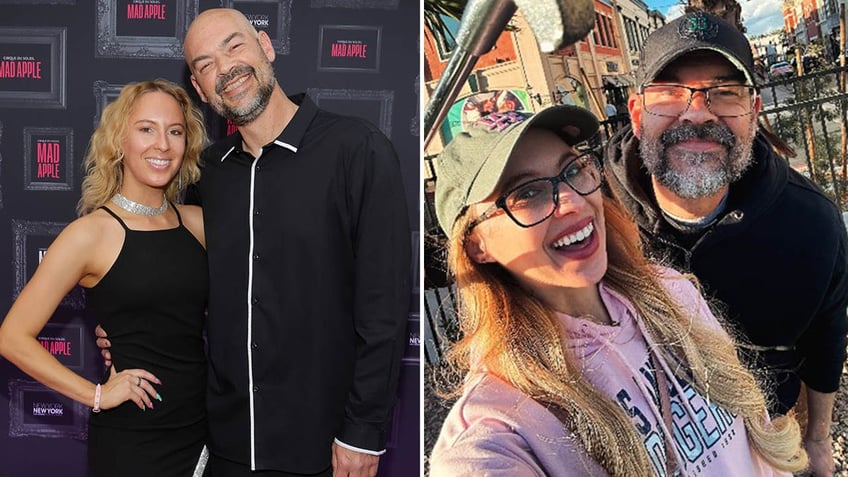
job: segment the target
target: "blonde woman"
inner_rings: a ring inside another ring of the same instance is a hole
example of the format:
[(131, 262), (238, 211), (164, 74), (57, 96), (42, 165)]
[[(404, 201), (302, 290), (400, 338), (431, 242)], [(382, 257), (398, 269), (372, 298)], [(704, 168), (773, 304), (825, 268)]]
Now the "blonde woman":
[[(33, 378), (68, 397), (91, 407), (88, 436), (90, 476), (190, 476), (195, 471), (206, 437), (205, 385), (206, 367), (202, 336), (208, 281), (202, 218), (200, 208), (175, 204), (180, 188), (199, 179), (198, 159), (206, 140), (202, 117), (182, 88), (163, 79), (130, 84), (123, 88), (118, 98), (105, 108), (85, 158), (86, 175), (78, 210), (81, 216), (66, 227), (52, 243), (38, 269), (13, 304), (0, 327), (0, 353)], [(62, 365), (39, 344), (36, 338), (63, 298), (76, 284), (85, 288), (88, 309), (110, 334), (113, 365), (100, 381), (92, 382)]]
[(440, 156), (435, 204), (439, 221), (450, 237), (449, 263), (458, 291), (463, 339), (453, 347), (451, 361), (467, 374), (459, 398), (446, 419), (431, 457), (431, 476), (718, 476), (774, 476), (802, 470), (807, 462), (796, 421), (785, 416), (769, 421), (764, 396), (751, 372), (740, 364), (731, 338), (722, 329), (692, 281), (672, 270), (648, 263), (641, 252), (635, 227), (612, 202), (602, 198), (600, 164), (594, 154), (574, 147), (597, 132), (598, 122), (588, 111), (572, 106), (555, 106), (532, 116), (521, 113), (492, 114), (452, 141)]

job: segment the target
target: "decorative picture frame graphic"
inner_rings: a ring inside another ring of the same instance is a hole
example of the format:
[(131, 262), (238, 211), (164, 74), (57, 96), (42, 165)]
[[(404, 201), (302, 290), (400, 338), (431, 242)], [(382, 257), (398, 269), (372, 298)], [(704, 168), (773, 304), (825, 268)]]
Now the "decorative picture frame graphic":
[(87, 439), (87, 408), (81, 404), (56, 392), (37, 382), (18, 379), (8, 380), (10, 417), (9, 428), (9, 436), (14, 438), (27, 437)]
[(398, 9), (399, 3), (400, 0), (310, 0), (310, 8), (339, 8), (360, 9), (364, 9), (368, 8), (375, 9), (394, 10)]
[[(65, 109), (67, 104), (66, 81), (67, 53), (67, 27), (0, 27), (0, 108), (40, 108)], [(18, 75), (22, 73), (31, 77)]]
[[(23, 131), (24, 148), (24, 189), (30, 191), (69, 191), (73, 189), (74, 172), (73, 149), (73, 128), (47, 128), (25, 127)], [(55, 162), (49, 162), (53, 157), (45, 160), (41, 144), (56, 144), (60, 145), (62, 163), (57, 166)], [(62, 176), (60, 181), (47, 180), (50, 174), (54, 174), (61, 171)]]
[[(96, 0), (96, 24), (95, 57), (100, 58), (174, 59), (183, 59), (183, 39), (191, 22), (198, 14), (198, 0)], [(165, 14), (171, 16), (161, 24), (157, 17), (145, 19), (128, 19), (131, 10), (138, 7), (159, 6)], [(119, 18), (119, 12), (125, 11), (127, 15)], [(138, 20), (147, 21), (147, 24), (137, 22)]]
[[(276, 53), (287, 56), (290, 52), (291, 10), (292, 0), (223, 0), (223, 7), (236, 9), (244, 14), (257, 30), (265, 31), (269, 37)], [(267, 21), (268, 25), (263, 25), (263, 21)]]
[(378, 127), (386, 137), (391, 138), (392, 120), (392, 112), (394, 96), (394, 90), (364, 90), (307, 88), (307, 94), (316, 104), (324, 109), (348, 115), (356, 116), (366, 119)]
[(119, 84), (111, 83), (101, 80), (96, 80), (93, 85), (93, 92), (95, 99), (95, 106), (94, 127), (96, 128), (101, 118), (103, 111), (108, 104), (119, 96), (121, 90), (127, 84)]
[[(56, 236), (66, 227), (68, 223), (34, 221), (11, 219), (14, 248), (14, 257), (15, 279), (12, 299), (16, 299), (20, 293), (34, 272), (39, 263), (39, 255), (44, 252)], [(82, 287), (76, 286), (61, 301), (60, 306), (65, 306), (77, 310), (83, 310), (85, 306), (85, 299)]]
[(366, 25), (319, 25), (319, 31), (317, 71), (325, 72), (380, 73), (380, 67), (382, 32), (382, 26)]

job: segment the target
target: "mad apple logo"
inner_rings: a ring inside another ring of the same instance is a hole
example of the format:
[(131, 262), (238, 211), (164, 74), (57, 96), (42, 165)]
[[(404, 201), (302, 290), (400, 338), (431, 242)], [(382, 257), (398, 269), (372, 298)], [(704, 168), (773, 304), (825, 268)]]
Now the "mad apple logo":
[(36, 140), (36, 171), (35, 180), (42, 181), (52, 179), (63, 179), (61, 176), (61, 142), (57, 140)]
[(47, 323), (37, 337), (39, 344), (61, 363), (73, 369), (77, 369), (82, 368), (82, 346), (83, 326), (77, 323)]
[(226, 124), (226, 135), (228, 136), (234, 133), (238, 130), (238, 128), (231, 120), (227, 119)]
[(364, 58), (367, 58), (368, 44), (361, 41), (340, 40), (331, 44), (330, 57)]
[(116, 11), (116, 27), (115, 34), (120, 37), (177, 37), (176, 5), (178, 0), (117, 0)]
[(24, 154), (26, 159), (24, 165), (25, 190), (72, 190), (73, 170), (71, 166), (73, 154), (73, 130), (69, 128), (46, 128), (24, 127)]
[(167, 5), (156, 0), (133, 0), (127, 4), (126, 17), (129, 20), (158, 20), (163, 21), (167, 19), (166, 15)]
[(0, 78), (42, 79), (42, 62), (32, 57), (26, 56), (3, 56), (0, 62)]
[(379, 72), (381, 36), (382, 27), (347, 25), (321, 25), (320, 32), (321, 55), (319, 59), (319, 70), (357, 71), (364, 72)]
[[(50, 42), (49, 37), (45, 43), (38, 29), (28, 30), (10, 28), (6, 31), (0, 26), (0, 84), (0, 91), (6, 92), (35, 93), (44, 93), (52, 95), (56, 92), (53, 88), (54, 79), (51, 64), (51, 57), (60, 52), (54, 50), (55, 43)], [(17, 101), (28, 101), (27, 95), (23, 94), (20, 98), (13, 98)]]
[(72, 344), (70, 341), (60, 338), (55, 338), (51, 337), (46, 339), (38, 339), (39, 343), (53, 356), (72, 356)]

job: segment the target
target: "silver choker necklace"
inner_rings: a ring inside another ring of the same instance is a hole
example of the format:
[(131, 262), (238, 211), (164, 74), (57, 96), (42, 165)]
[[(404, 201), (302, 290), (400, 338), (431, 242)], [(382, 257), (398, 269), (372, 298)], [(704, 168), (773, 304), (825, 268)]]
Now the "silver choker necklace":
[(118, 193), (110, 200), (124, 210), (134, 214), (149, 216), (157, 216), (163, 214), (167, 209), (168, 203), (164, 194), (163, 195), (163, 204), (159, 207), (152, 207), (132, 201), (124, 196), (120, 193)]

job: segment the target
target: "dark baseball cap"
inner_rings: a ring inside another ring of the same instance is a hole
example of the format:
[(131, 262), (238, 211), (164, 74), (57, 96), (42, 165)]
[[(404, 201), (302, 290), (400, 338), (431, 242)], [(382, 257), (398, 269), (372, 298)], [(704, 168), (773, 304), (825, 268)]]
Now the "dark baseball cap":
[(636, 72), (637, 85), (643, 85), (651, 82), (673, 61), (689, 53), (697, 51), (712, 51), (721, 55), (733, 64), (746, 78), (750, 85), (756, 85), (756, 79), (753, 56), (750, 44), (742, 32), (733, 25), (718, 17), (701, 11), (693, 11), (673, 20), (650, 34), (645, 41), (640, 57), (640, 66)]
[(482, 201), (493, 192), (516, 145), (529, 127), (536, 127), (550, 130), (562, 138), (565, 143), (574, 146), (589, 139), (598, 132), (599, 122), (592, 113), (580, 107), (567, 105), (560, 105), (547, 108), (535, 114), (515, 111), (492, 113), (478, 120), (454, 138), (441, 153), (436, 161), (437, 173), (435, 199), (437, 217), (442, 229), (449, 235), (456, 220), (467, 206)]

